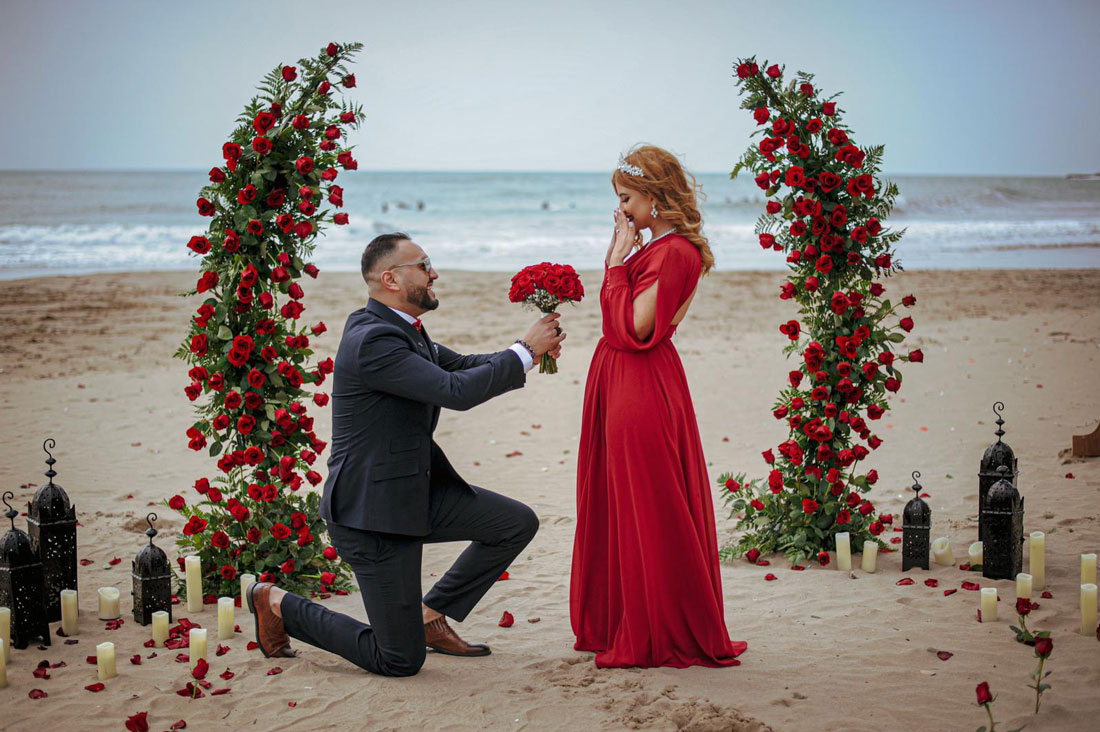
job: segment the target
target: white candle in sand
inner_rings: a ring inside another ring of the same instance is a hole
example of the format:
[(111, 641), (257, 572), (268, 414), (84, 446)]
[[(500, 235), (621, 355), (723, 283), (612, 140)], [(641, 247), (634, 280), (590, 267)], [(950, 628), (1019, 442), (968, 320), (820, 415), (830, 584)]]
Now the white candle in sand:
[(1018, 599), (1023, 598), (1030, 599), (1032, 595), (1032, 575), (1025, 573), (1018, 573), (1016, 577), (1016, 595)]
[(152, 613), (152, 633), (155, 647), (163, 647), (169, 635), (169, 613), (166, 611), (156, 611)]
[(1081, 585), (1080, 607), (1081, 609), (1081, 634), (1091, 636), (1097, 632), (1098, 620), (1098, 614), (1097, 585), (1089, 583)]
[(983, 542), (979, 541), (971, 544), (968, 550), (968, 554), (969, 562), (972, 567), (982, 564), (983, 556)]
[(73, 636), (79, 634), (79, 625), (78, 594), (76, 590), (68, 589), (60, 591), (60, 599), (62, 615), (62, 632), (67, 636)]
[(234, 613), (234, 598), (228, 597), (220, 597), (218, 600), (218, 640), (226, 640), (231, 639), (234, 635), (235, 622)]
[(189, 632), (189, 654), (190, 668), (193, 670), (196, 666), (199, 659), (205, 659), (207, 654), (207, 629), (193, 628)]
[(1097, 555), (1093, 553), (1081, 555), (1081, 584), (1097, 584)]
[(846, 532), (842, 532), (835, 535), (837, 565), (837, 569), (843, 571), (847, 571), (851, 569), (850, 533)]
[(96, 646), (97, 656), (97, 668), (99, 681), (104, 681), (117, 676), (115, 649), (113, 642), (104, 642)]
[(998, 605), (997, 590), (994, 586), (980, 589), (981, 623), (997, 621), (997, 603)]
[(6, 654), (5, 650), (7, 645), (4, 639), (0, 638), (0, 689), (8, 686), (6, 668)]
[(185, 557), (185, 568), (187, 603), (187, 609), (189, 613), (201, 612), (203, 608), (201, 562), (200, 557), (193, 555)]
[(0, 638), (4, 643), (5, 661), (10, 660), (11, 656), (10, 649), (10, 634), (11, 610), (6, 607), (0, 607)]
[(878, 546), (877, 542), (870, 540), (866, 540), (863, 545), (862, 562), (862, 571), (873, 574), (876, 570), (876, 563), (878, 550)]
[(953, 551), (951, 548), (949, 539), (946, 537), (941, 537), (934, 540), (931, 547), (934, 561), (939, 565), (948, 566), (954, 565), (955, 561)]
[(256, 583), (256, 576), (253, 574), (240, 574), (241, 597), (240, 595), (242, 609), (248, 609), (248, 604), (247, 597), (248, 589), (251, 585)]
[(114, 587), (104, 587), (98, 589), (98, 598), (99, 604), (98, 617), (102, 620), (114, 620), (120, 618), (120, 591)]
[(1033, 588), (1039, 590), (1045, 588), (1045, 536), (1043, 532), (1035, 531), (1030, 533), (1029, 540), (1029, 572), (1033, 578)]

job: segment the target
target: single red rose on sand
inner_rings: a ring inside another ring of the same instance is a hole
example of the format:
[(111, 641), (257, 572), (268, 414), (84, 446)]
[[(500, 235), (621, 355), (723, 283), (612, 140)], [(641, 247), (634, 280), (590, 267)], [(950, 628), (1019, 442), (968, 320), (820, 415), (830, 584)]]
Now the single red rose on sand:
[(1041, 637), (1035, 639), (1035, 654), (1037, 657), (1046, 658), (1050, 656), (1053, 650), (1053, 639), (1049, 637)]
[(1029, 598), (1018, 597), (1016, 601), (1016, 611), (1018, 615), (1025, 616), (1031, 612), (1032, 604)]
[(981, 682), (976, 688), (977, 704), (982, 705), (988, 704), (993, 701), (993, 697), (990, 691), (988, 682)]

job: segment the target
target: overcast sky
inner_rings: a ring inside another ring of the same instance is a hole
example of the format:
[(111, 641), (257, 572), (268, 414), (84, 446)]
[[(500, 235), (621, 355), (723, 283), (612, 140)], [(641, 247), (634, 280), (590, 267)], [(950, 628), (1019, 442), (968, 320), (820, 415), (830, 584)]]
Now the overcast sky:
[(314, 53), (329, 41), (362, 41), (366, 46), (356, 65), (358, 87), (349, 94), (363, 104), (367, 122), (353, 138), (362, 168), (377, 170), (600, 170), (612, 168), (620, 152), (642, 140), (680, 152), (694, 171), (728, 171), (746, 146), (754, 123), (739, 103), (730, 68), (735, 57), (752, 55), (815, 73), (820, 89), (846, 92), (841, 101), (859, 144), (886, 144), (886, 172), (936, 174), (1057, 174), (1100, 171), (1100, 43), (1100, 4), (1097, 0), (894, 2), (577, 1), (313, 2), (306, 1), (0, 0), (0, 96), (3, 100), (0, 169), (204, 169), (220, 161), (220, 146), (255, 85), (270, 68)]

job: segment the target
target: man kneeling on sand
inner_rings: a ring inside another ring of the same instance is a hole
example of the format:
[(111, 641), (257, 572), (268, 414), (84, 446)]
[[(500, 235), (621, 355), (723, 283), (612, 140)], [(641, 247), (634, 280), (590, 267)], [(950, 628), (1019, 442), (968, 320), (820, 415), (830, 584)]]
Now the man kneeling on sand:
[[(338, 654), (370, 672), (390, 676), (412, 676), (423, 666), (427, 648), (456, 657), (489, 655), (488, 645), (467, 643), (448, 625), (447, 617), (461, 622), (537, 532), (539, 519), (527, 505), (463, 481), (432, 437), (442, 407), (463, 411), (525, 384), (526, 374), (544, 353), (559, 357), (564, 336), (555, 313), (542, 317), (508, 349), (486, 355), (461, 355), (432, 341), (419, 318), (440, 305), (432, 286), (439, 276), (426, 253), (405, 234), (393, 232), (373, 239), (362, 254), (361, 270), (370, 294), (366, 306), (349, 315), (336, 358), (332, 396), (333, 438), (321, 508), (334, 547), (355, 572), (370, 626), (267, 583), (257, 583), (248, 590), (248, 605), (255, 617), (258, 643), (265, 656), (293, 656), (290, 637)], [(421, 595), (421, 562), (424, 543), (464, 541), (472, 542), (425, 596)]]

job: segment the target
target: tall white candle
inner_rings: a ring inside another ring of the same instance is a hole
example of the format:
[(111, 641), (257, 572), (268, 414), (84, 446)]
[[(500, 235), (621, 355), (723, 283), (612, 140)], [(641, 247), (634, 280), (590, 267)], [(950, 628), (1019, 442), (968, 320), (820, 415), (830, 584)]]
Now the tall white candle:
[(6, 650), (7, 644), (4, 639), (0, 638), (0, 688), (4, 688), (8, 685), (6, 669)]
[(1081, 584), (1097, 584), (1097, 555), (1093, 553), (1081, 555)]
[(234, 598), (230, 597), (222, 597), (218, 599), (218, 640), (227, 640), (233, 638), (235, 625), (234, 610)]
[(851, 569), (850, 533), (846, 532), (842, 532), (835, 535), (837, 565), (837, 569), (843, 571), (847, 571)]
[(60, 599), (62, 615), (62, 632), (67, 636), (73, 636), (79, 634), (79, 625), (78, 594), (76, 590), (68, 589), (60, 591)]
[(931, 547), (934, 561), (939, 565), (950, 566), (955, 563), (954, 555), (948, 537), (941, 537), (934, 540)]
[(1098, 618), (1097, 589), (1097, 585), (1092, 583), (1081, 584), (1080, 609), (1081, 607), (1081, 633), (1085, 635), (1090, 636), (1097, 632)]
[(185, 557), (185, 568), (187, 603), (187, 609), (189, 613), (200, 612), (203, 608), (201, 564), (200, 557), (193, 555)]
[(983, 623), (996, 621), (998, 616), (997, 609), (998, 600), (997, 595), (997, 589), (993, 587), (981, 588), (980, 595), (981, 617)]
[(155, 647), (163, 647), (169, 635), (169, 613), (166, 611), (156, 611), (152, 613), (152, 632)]
[(1030, 533), (1029, 540), (1029, 572), (1033, 578), (1033, 588), (1039, 590), (1045, 588), (1045, 536), (1043, 532), (1035, 531)]
[(862, 562), (862, 571), (873, 574), (876, 570), (876, 563), (878, 550), (878, 546), (877, 542), (870, 540), (866, 540), (863, 545)]
[(111, 642), (104, 642), (96, 646), (97, 656), (97, 668), (99, 681), (104, 681), (117, 676), (115, 652), (115, 645)]
[(248, 608), (247, 595), (248, 589), (251, 585), (256, 583), (256, 576), (253, 574), (241, 574), (240, 578), (241, 594), (240, 599), (242, 608), (246, 609)]
[(207, 654), (207, 629), (193, 628), (189, 632), (189, 652), (190, 668), (193, 670), (200, 658), (205, 659)]
[(0, 638), (3, 642), (3, 646), (5, 655), (5, 661), (11, 660), (10, 643), (11, 610), (6, 607), (0, 607)]
[(98, 589), (98, 598), (99, 604), (98, 617), (102, 620), (114, 620), (120, 618), (120, 591), (114, 587), (104, 587)]
[(11, 608), (0, 608), (0, 641), (3, 641), (3, 646), (4, 660), (11, 660)]
[(983, 563), (983, 542), (979, 541), (971, 544), (968, 549), (968, 554), (969, 562), (972, 567)]
[(1030, 599), (1032, 595), (1032, 575), (1025, 573), (1018, 573), (1016, 577), (1016, 595), (1018, 599), (1023, 598)]

